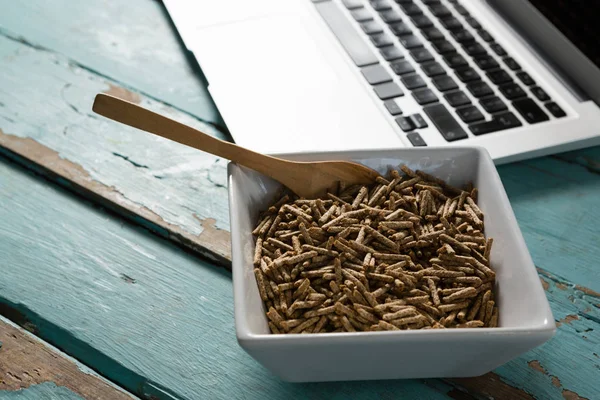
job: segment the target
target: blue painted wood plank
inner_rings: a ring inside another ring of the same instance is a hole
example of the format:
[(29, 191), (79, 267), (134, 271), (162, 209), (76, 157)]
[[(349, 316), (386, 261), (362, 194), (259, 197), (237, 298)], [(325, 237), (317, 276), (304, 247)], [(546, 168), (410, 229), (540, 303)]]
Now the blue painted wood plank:
[[(596, 291), (600, 291), (600, 229), (598, 225), (600, 218), (600, 175), (577, 163), (568, 163), (553, 157), (546, 157), (499, 167), (499, 172), (531, 254), (536, 265), (570, 281), (587, 286)], [(600, 146), (583, 152), (600, 154)]]
[(37, 400), (41, 399), (50, 400), (84, 400), (82, 397), (63, 386), (58, 386), (51, 382), (46, 382), (40, 384), (34, 385), (27, 388), (15, 391), (0, 391), (0, 399), (5, 400)]
[[(90, 400), (130, 400), (134, 397), (100, 376), (74, 359), (36, 337), (31, 333), (0, 316), (0, 339), (4, 342), (4, 346), (0, 349), (0, 398), (30, 398), (35, 395), (39, 398), (55, 398), (51, 396), (76, 394)], [(35, 388), (33, 386), (46, 383), (53, 383), (49, 387)], [(2, 312), (7, 310), (0, 305)], [(45, 396), (41, 391), (48, 392)]]
[[(3, 262), (0, 277), (0, 303), (21, 313), (38, 335), (61, 348), (107, 377), (137, 394), (159, 393), (158, 398), (216, 398), (229, 397), (262, 398), (283, 397), (366, 398), (395, 397), (399, 392), (410, 398), (443, 398), (452, 387), (435, 380), (309, 384), (290, 384), (279, 381), (242, 351), (235, 340), (231, 280), (229, 273), (179, 250), (173, 246), (71, 197), (59, 189), (47, 185), (19, 169), (0, 162), (0, 222), (0, 258)], [(506, 386), (513, 385), (522, 399), (527, 393), (544, 398), (561, 398), (563, 389), (594, 398), (596, 388), (592, 384), (599, 373), (594, 354), (600, 330), (599, 299), (591, 290), (582, 291), (566, 280), (550, 275), (547, 292), (557, 319), (576, 313), (582, 321), (561, 322), (558, 336), (548, 345), (527, 354), (499, 369), (490, 379), (504, 380)], [(548, 373), (539, 372), (528, 364), (536, 359)], [(560, 365), (570, 359), (572, 372), (561, 370)], [(554, 388), (551, 375), (560, 380), (562, 386)], [(566, 285), (564, 290), (553, 290), (556, 282)]]
[(72, 65), (96, 72), (104, 76), (193, 115), (207, 122), (221, 124), (221, 119), (208, 92), (196, 62), (188, 58), (161, 2), (148, 0), (79, 1), (61, 0), (35, 0), (20, 2), (0, 0), (0, 33), (24, 40), (36, 46), (68, 56)]
[(225, 160), (116, 123), (91, 113), (91, 104), (96, 93), (107, 92), (119, 95), (217, 136), (223, 137), (221, 133), (212, 127), (167, 105), (119, 88), (115, 82), (73, 64), (63, 56), (38, 49), (0, 35), (0, 147), (29, 157), (37, 163), (55, 171), (65, 184), (71, 181), (84, 186), (96, 194), (129, 209), (151, 224), (179, 235), (221, 258), (229, 256), (229, 236), (220, 239), (217, 229), (228, 229), (228, 218), (225, 169)]
[(445, 399), (446, 395), (422, 381), (366, 382), (299, 385), (281, 382), (244, 353), (236, 341), (233, 323), (231, 278), (229, 273), (183, 252), (172, 245), (90, 206), (6, 163), (0, 162), (0, 263), (0, 303), (22, 315), (37, 334), (132, 392), (146, 396), (152, 393), (160, 398), (271, 398), (276, 397), (376, 398), (401, 392), (408, 396), (429, 399)]

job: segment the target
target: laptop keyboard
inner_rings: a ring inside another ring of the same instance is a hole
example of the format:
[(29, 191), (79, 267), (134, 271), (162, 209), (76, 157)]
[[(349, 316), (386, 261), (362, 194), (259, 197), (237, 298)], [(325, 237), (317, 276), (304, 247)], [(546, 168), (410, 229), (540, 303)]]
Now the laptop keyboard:
[[(332, 1), (313, 0), (319, 12), (384, 105), (413, 146), (427, 146), (418, 130), (428, 127), (428, 122), (419, 112), (406, 116), (395, 100), (409, 93), (446, 141), (450, 142), (469, 138), (468, 132), (477, 136), (517, 127), (527, 124), (536, 124), (567, 115), (521, 66), (481, 25), (457, 0), (341, 0), (348, 13)], [(388, 65), (384, 66), (376, 55), (379, 52)], [(359, 28), (369, 37), (369, 42), (359, 33)], [(506, 71), (512, 71), (516, 79)], [(521, 115), (521, 121), (514, 113)], [(484, 75), (489, 82), (482, 80)]]

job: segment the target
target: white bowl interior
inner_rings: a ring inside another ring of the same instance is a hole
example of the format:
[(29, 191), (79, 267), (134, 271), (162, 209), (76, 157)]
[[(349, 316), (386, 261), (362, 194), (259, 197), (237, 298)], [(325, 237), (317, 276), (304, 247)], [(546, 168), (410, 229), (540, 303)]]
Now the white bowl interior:
[[(478, 203), (485, 215), (485, 235), (494, 238), (491, 263), (497, 274), (497, 299), (500, 313), (499, 326), (503, 328), (536, 329), (549, 327), (554, 321), (538, 277), (497, 172), (487, 152), (480, 148), (425, 149), (407, 149), (380, 151), (286, 155), (285, 158), (307, 161), (326, 160), (352, 160), (368, 166), (384, 174), (390, 169), (406, 163), (410, 168), (425, 171), (453, 185), (460, 187), (471, 181), (479, 190)], [(269, 334), (264, 307), (260, 299), (254, 276), (252, 263), (254, 242), (251, 232), (255, 226), (259, 213), (270, 205), (281, 185), (273, 180), (247, 168), (229, 164), (229, 174), (231, 218), (233, 241), (235, 311), (237, 335), (256, 335)]]

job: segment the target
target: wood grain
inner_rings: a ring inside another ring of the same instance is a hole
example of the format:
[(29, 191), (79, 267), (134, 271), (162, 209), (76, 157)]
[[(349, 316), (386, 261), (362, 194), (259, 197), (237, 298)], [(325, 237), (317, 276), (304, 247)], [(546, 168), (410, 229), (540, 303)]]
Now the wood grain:
[[(180, 242), (220, 263), (230, 256), (229, 241), (218, 240), (223, 236), (219, 231), (228, 229), (228, 210), (226, 206), (226, 161), (208, 154), (126, 127), (93, 114), (90, 109), (96, 93), (106, 91), (139, 101), (144, 106), (221, 138), (225, 137), (216, 129), (170, 107), (116, 86), (115, 82), (76, 66), (62, 56), (37, 49), (0, 35), (0, 125), (1, 135), (0, 152), (14, 156), (39, 172), (45, 173), (67, 188), (75, 188), (106, 204), (114, 202), (114, 208), (156, 232)], [(23, 81), (30, 85), (27, 90), (21, 86)], [(214, 225), (203, 223), (198, 221), (214, 221)]]
[[(9, 391), (14, 392), (14, 398), (34, 398), (59, 399), (106, 399), (125, 400), (134, 398), (100, 377), (80, 364), (42, 342), (29, 333), (0, 317), (0, 383), (0, 398), (11, 398)], [(22, 391), (31, 387), (32, 391)]]
[(177, 109), (193, 115), (208, 123), (221, 125), (222, 121), (206, 88), (206, 84), (197, 63), (183, 46), (161, 2), (149, 0), (92, 0), (84, 2), (75, 2), (68, 0), (34, 0), (23, 2), (0, 0), (0, 35), (8, 36), (46, 52), (68, 55), (71, 65), (104, 77), (120, 86), (168, 104)]
[[(591, 399), (599, 397), (597, 385), (599, 359), (596, 355), (600, 336), (600, 299), (587, 293), (569, 281), (542, 270), (548, 297), (557, 320), (563, 320), (569, 315), (578, 315), (579, 319), (561, 323), (556, 337), (551, 342), (516, 359), (495, 371), (494, 379), (461, 381), (440, 384), (438, 380), (312, 384), (287, 384), (272, 376), (240, 349), (235, 338), (231, 278), (228, 273), (179, 250), (175, 247), (75, 199), (63, 191), (46, 185), (37, 179), (11, 166), (0, 164), (0, 175), (5, 183), (0, 190), (0, 260), (6, 260), (0, 267), (0, 302), (10, 309), (17, 309), (39, 335), (141, 397), (152, 390), (164, 392), (158, 398), (236, 397), (233, 393), (244, 393), (246, 398), (297, 397), (342, 397), (365, 398), (394, 397), (400, 392), (421, 398), (442, 398), (448, 393), (458, 396), (451, 385), (468, 389), (472, 396), (498, 396), (511, 392), (543, 399), (561, 398), (564, 389)], [(529, 365), (535, 359), (548, 371), (544, 374)], [(61, 294), (48, 301), (48, 290)]]

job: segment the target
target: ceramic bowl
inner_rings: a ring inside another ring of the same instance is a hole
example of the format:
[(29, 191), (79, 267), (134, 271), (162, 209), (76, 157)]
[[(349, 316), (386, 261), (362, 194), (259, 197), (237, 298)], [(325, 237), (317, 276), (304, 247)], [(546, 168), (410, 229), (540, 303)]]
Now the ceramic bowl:
[(466, 377), (482, 375), (550, 339), (555, 331), (554, 319), (540, 281), (496, 169), (487, 151), (478, 147), (433, 148), (285, 155), (289, 159), (309, 161), (324, 160), (351, 160), (371, 167), (383, 174), (401, 164), (425, 171), (453, 185), (462, 186), (471, 180), (479, 190), (478, 204), (485, 214), (485, 230), (487, 236), (495, 238), (490, 261), (497, 275), (496, 297), (499, 308), (499, 327), (493, 328), (304, 334), (271, 334), (253, 272), (254, 239), (251, 233), (256, 224), (259, 213), (267, 207), (280, 187), (277, 182), (249, 169), (230, 163), (228, 169), (236, 335), (240, 345), (254, 358), (273, 373), (285, 380), (297, 382), (440, 377)]

